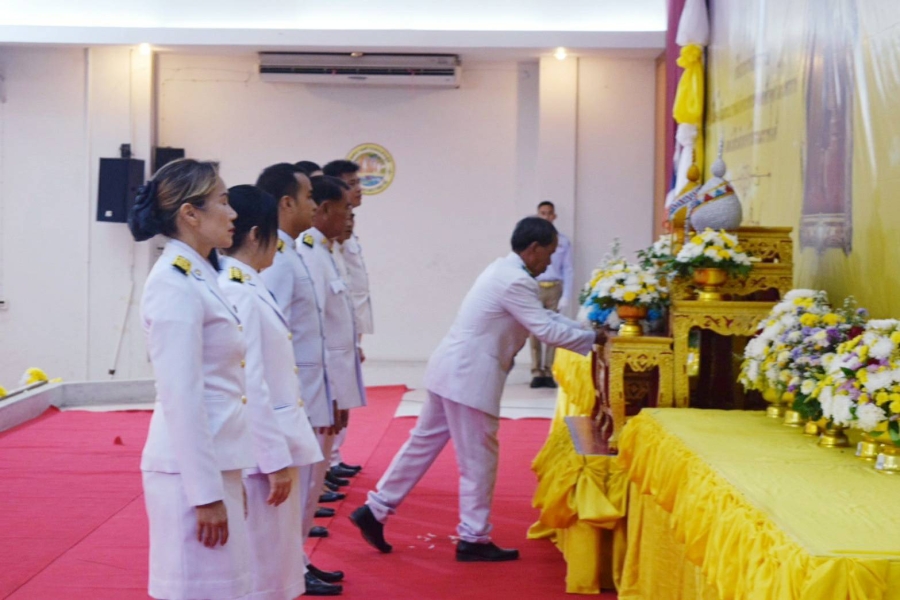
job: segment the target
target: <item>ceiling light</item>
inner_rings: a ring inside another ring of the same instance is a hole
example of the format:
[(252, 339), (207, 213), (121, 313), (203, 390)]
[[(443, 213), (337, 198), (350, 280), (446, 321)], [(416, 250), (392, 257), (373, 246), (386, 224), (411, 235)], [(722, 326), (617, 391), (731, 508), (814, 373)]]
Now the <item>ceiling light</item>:
[(565, 48), (563, 47), (558, 47), (554, 53), (554, 57), (561, 61), (566, 59), (567, 57), (567, 52)]
[(139, 51), (140, 55), (145, 56), (149, 56), (151, 53), (151, 47), (149, 43), (141, 43), (139, 46)]

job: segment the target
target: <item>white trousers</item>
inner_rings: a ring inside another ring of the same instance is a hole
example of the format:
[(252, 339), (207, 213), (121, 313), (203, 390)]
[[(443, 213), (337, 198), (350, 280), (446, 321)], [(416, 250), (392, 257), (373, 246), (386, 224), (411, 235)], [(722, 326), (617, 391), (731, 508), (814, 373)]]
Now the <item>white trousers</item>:
[(227, 513), (229, 536), (226, 544), (208, 548), (197, 540), (197, 526), (196, 509), (187, 500), (181, 474), (142, 471), (144, 493), (149, 525), (149, 594), (152, 598), (171, 600), (228, 600), (245, 597), (251, 588), (250, 551), (244, 512), (243, 490), (240, 470), (222, 472), (225, 495), (224, 501)]
[(247, 596), (247, 600), (292, 600), (305, 592), (305, 578), (302, 517), (304, 509), (300, 495), (299, 468), (294, 467), (289, 470), (291, 478), (291, 491), (286, 501), (277, 507), (267, 504), (270, 488), (267, 475), (263, 474), (244, 475), (244, 485), (247, 493), (248, 511), (247, 523), (251, 554), (252, 592)]
[(459, 487), (460, 522), (456, 531), (462, 540), (475, 543), (490, 542), (490, 513), (497, 472), (499, 445), (497, 435), (500, 420), (496, 417), (429, 392), (428, 397), (409, 439), (400, 450), (366, 502), (376, 518), (384, 524), (426, 472), (449, 440), (453, 439), (460, 476)]
[[(327, 459), (300, 467), (301, 487), (301, 493), (304, 510), (304, 515), (302, 524), (303, 542), (307, 541), (310, 529), (314, 522), (314, 515), (318, 506), (318, 498), (322, 494), (326, 473), (329, 467), (329, 463)], [(333, 434), (323, 434), (316, 431), (316, 438), (320, 445), (323, 456), (327, 457), (331, 455), (332, 448), (335, 437)], [(304, 554), (304, 561), (307, 565), (311, 562)]]

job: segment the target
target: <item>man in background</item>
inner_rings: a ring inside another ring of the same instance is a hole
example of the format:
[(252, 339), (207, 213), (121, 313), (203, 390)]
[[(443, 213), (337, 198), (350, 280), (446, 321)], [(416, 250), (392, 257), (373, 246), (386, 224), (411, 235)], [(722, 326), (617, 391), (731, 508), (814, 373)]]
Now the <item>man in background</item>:
[[(552, 257), (551, 263), (545, 272), (537, 277), (539, 288), (539, 298), (544, 308), (557, 312), (566, 311), (573, 294), (573, 279), (574, 275), (573, 260), (570, 241), (562, 233), (558, 233), (558, 246)], [(532, 354), (532, 375), (531, 388), (557, 388), (552, 373), (552, 367), (555, 355), (555, 347), (544, 344), (533, 334), (530, 338)], [(538, 206), (538, 216), (552, 223), (556, 220), (555, 205), (549, 201), (543, 201)]]

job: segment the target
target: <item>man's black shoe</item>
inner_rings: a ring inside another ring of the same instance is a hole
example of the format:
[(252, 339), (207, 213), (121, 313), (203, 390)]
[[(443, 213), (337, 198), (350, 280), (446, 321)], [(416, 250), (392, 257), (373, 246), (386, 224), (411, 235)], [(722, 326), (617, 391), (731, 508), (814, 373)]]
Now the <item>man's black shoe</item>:
[(320, 495), (319, 499), (319, 503), (328, 503), (340, 501), (345, 499), (346, 495), (342, 493), (329, 491), (324, 493)]
[(329, 472), (332, 476), (340, 478), (349, 478), (353, 477), (357, 475), (358, 471), (337, 465), (330, 468)]
[(330, 482), (326, 480), (324, 483), (323, 488), (333, 492), (336, 492), (340, 490), (339, 486)]
[(349, 480), (340, 478), (336, 476), (330, 471), (326, 472), (325, 481), (341, 487), (349, 485)]
[(544, 377), (543, 387), (548, 388), (555, 389), (558, 387), (553, 377)]
[(457, 545), (456, 552), (456, 560), (462, 562), (496, 562), (516, 560), (519, 558), (519, 551), (514, 549), (503, 549), (490, 542), (485, 544), (473, 543), (460, 540)]
[(353, 524), (359, 528), (365, 541), (378, 550), (383, 553), (390, 553), (393, 547), (385, 541), (383, 533), (384, 526), (375, 517), (367, 505), (363, 505), (355, 510), (349, 517)]
[(306, 590), (304, 594), (306, 596), (334, 596), (341, 595), (343, 589), (341, 585), (338, 585), (327, 583), (317, 578), (308, 571), (305, 575), (305, 584)]
[(343, 462), (340, 462), (338, 466), (344, 469), (354, 471), (358, 473), (362, 470), (362, 466), (360, 465), (350, 465)]
[(325, 527), (319, 526), (312, 526), (309, 531), (309, 537), (314, 538), (322, 538), (329, 537), (329, 532)]
[(544, 378), (542, 377), (533, 377), (529, 387), (533, 389), (544, 387)]
[(327, 507), (318, 507), (315, 513), (314, 518), (330, 518), (335, 516), (335, 509)]
[(336, 583), (342, 581), (344, 578), (344, 572), (339, 570), (335, 571), (323, 571), (311, 564), (307, 565), (308, 572), (318, 579), (327, 583)]

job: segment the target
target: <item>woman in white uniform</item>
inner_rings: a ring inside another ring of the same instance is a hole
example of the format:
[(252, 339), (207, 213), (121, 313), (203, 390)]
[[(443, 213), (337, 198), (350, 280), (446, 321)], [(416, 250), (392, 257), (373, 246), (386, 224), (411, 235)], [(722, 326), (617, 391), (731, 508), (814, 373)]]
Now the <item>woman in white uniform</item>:
[(278, 305), (258, 273), (272, 265), (278, 244), (278, 206), (275, 198), (253, 186), (243, 185), (229, 189), (230, 203), (236, 211), (234, 242), (221, 260), (220, 286), (241, 317), (247, 344), (246, 365), (249, 424), (258, 466), (244, 472), (248, 503), (248, 525), (252, 560), (253, 590), (249, 598), (256, 600), (292, 600), (304, 592), (303, 511), (299, 486), (299, 467), (321, 461), (323, 457), (302, 401), (296, 371), (292, 338), (289, 326)]
[(245, 347), (240, 317), (218, 287), (217, 272), (209, 261), (214, 249), (231, 246), (236, 214), (228, 203), (227, 191), (213, 163), (184, 159), (165, 164), (139, 192), (128, 223), (135, 240), (143, 241), (161, 233), (171, 239), (146, 280), (140, 312), (156, 381), (156, 403), (141, 461), (144, 494), (149, 524), (149, 596), (169, 600), (224, 600), (244, 597), (250, 591), (249, 544), (246, 528), (241, 470), (256, 465), (245, 421), (244, 369)]

